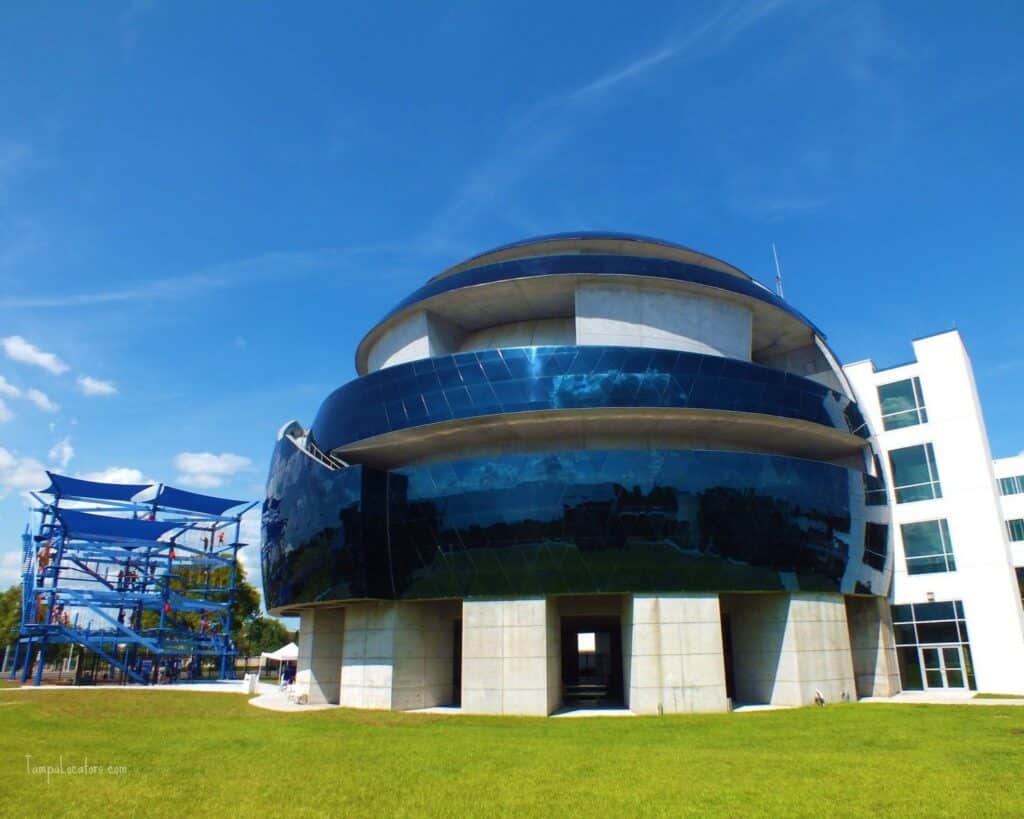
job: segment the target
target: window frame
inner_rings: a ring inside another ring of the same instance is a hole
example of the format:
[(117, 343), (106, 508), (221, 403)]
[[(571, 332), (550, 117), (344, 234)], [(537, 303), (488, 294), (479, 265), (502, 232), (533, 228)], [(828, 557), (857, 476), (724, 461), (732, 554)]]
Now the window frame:
[(998, 478), (1000, 496), (1009, 496), (1017, 494), (1024, 494), (1024, 475)]
[[(895, 430), (928, 423), (927, 410), (919, 376), (911, 376), (911, 377), (878, 385), (877, 389), (883, 427), (885, 431)], [(882, 390), (887, 387), (891, 387), (905, 383), (910, 383), (910, 392), (915, 405), (907, 409), (887, 413), (884, 409), (884, 399), (882, 395)], [(890, 426), (890, 419), (899, 419), (912, 416), (914, 420), (908, 423), (894, 423)]]
[[(1016, 518), (1012, 519), (1007, 519), (1005, 522), (1007, 532), (1007, 536), (1010, 542), (1024, 542), (1024, 518)], [(1019, 536), (1015, 536), (1015, 529)]]
[[(893, 489), (897, 504), (938, 499), (942, 498), (941, 480), (937, 466), (933, 443), (925, 442), (895, 449), (888, 450), (890, 471), (892, 478)], [(893, 457), (894, 453), (899, 453), (918, 448), (922, 449), (925, 455), (924, 462), (929, 477), (929, 481), (907, 484), (899, 484), (897, 478), (897, 472)], [(903, 497), (907, 490), (913, 490), (928, 486), (931, 491), (931, 497), (919, 497), (907, 498)]]
[[(904, 560), (908, 575), (912, 575), (953, 572), (957, 570), (947, 518), (930, 519), (899, 524), (903, 546)], [(926, 524), (936, 524), (941, 551), (923, 555), (909, 556), (907, 548), (907, 527), (921, 526)], [(945, 568), (922, 568), (927, 565), (926, 561), (936, 561), (940, 560)]]

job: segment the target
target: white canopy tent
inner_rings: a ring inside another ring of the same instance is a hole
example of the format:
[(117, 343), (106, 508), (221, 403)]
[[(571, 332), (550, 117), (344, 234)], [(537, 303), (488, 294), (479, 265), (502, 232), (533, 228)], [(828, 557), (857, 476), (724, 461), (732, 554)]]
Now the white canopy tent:
[(296, 642), (291, 642), (272, 652), (262, 652), (260, 656), (260, 668), (261, 674), (265, 662), (269, 660), (275, 661), (279, 663), (279, 678), (283, 670), (285, 662), (297, 662), (299, 650)]

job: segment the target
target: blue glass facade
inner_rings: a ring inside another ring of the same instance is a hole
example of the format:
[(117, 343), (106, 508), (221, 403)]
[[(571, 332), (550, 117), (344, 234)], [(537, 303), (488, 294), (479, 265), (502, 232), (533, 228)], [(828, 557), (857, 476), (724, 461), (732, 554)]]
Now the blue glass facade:
[(382, 471), (362, 466), (332, 471), (313, 460), (285, 438), (275, 452), (264, 510), (263, 576), (269, 608), (335, 599), (421, 599), (607, 592), (816, 590), (883, 593), (887, 582), (877, 557), (876, 533), (866, 527), (858, 473), (833, 465), (772, 455), (690, 450), (567, 451), (467, 459)]
[(551, 346), (497, 349), (428, 358), (382, 369), (346, 384), (330, 395), (321, 407), (312, 428), (313, 439), (324, 452), (381, 434), (449, 420), (528, 411), (622, 407), (707, 409), (757, 413), (806, 421), (868, 437), (867, 427), (856, 403), (816, 382), (784, 371), (718, 356), (644, 348), (591, 346)]
[[(672, 289), (746, 305), (746, 335), (744, 354), (806, 372), (826, 373), (835, 364), (822, 351), (820, 330), (771, 291), (705, 257), (707, 264), (662, 257), (605, 252), (544, 250), (544, 242), (565, 237), (535, 239), (522, 258), (495, 262), (482, 258), (434, 278), (395, 307), (383, 321), (419, 309), (437, 310), (414, 339), (403, 336), (414, 321), (388, 340), (406, 361), (354, 379), (326, 397), (302, 445), (285, 434), (274, 452), (263, 515), (263, 575), (267, 607), (278, 610), (331, 600), (418, 600), (604, 593), (811, 591), (886, 594), (892, 571), (886, 513), (883, 481), (851, 466), (870, 450), (870, 432), (855, 401), (813, 379), (743, 360), (676, 350), (596, 345), (506, 347), (406, 360), (427, 351), (458, 349), (472, 332), (564, 315), (575, 308), (570, 284), (551, 283), (551, 277), (629, 277), (663, 280), (651, 293)], [(703, 310), (672, 329), (665, 344), (714, 350), (722, 347), (699, 342), (721, 315)], [(569, 444), (541, 425), (560, 412), (560, 420), (595, 419)], [(526, 413), (536, 418), (501, 430), (475, 419)], [(360, 345), (359, 359), (380, 358), (380, 324)], [(516, 280), (517, 302), (509, 306), (487, 285)], [(703, 449), (656, 449), (650, 441), (694, 442)], [(366, 462), (334, 468), (320, 453)], [(688, 414), (649, 410), (701, 410), (700, 425)], [(427, 302), (444, 294), (449, 315)], [(561, 335), (497, 335), (528, 341)], [(638, 335), (609, 333), (585, 338), (630, 339)], [(810, 453), (821, 462), (768, 453)], [(642, 323), (627, 311), (611, 321)], [(757, 452), (719, 451), (746, 444)], [(599, 410), (640, 409), (636, 416)], [(455, 452), (454, 439), (475, 450)], [(737, 435), (727, 425), (747, 421)]]

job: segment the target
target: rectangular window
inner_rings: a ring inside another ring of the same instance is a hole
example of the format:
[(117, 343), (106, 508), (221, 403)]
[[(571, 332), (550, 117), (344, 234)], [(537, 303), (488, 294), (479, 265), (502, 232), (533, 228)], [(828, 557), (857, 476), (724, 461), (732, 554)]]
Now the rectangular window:
[(1009, 539), (1012, 541), (1024, 541), (1024, 519), (1013, 519), (1006, 521)]
[(1000, 493), (1004, 496), (1024, 493), (1024, 476), (1014, 476), (1014, 477), (999, 478)]
[(942, 519), (900, 525), (901, 529), (908, 574), (916, 574), (956, 571), (947, 521)]
[(880, 479), (865, 473), (864, 478), (866, 505), (871, 506), (885, 505), (888, 501), (884, 481)]
[(925, 407), (919, 377), (909, 379), (879, 386), (878, 391), (882, 413), (883, 425), (886, 430), (891, 430), (926, 423), (928, 419)]
[(888, 525), (866, 522), (865, 527), (865, 541), (862, 559), (864, 563), (880, 571), (884, 570), (888, 549)]
[(903, 503), (938, 498), (942, 497), (941, 487), (932, 444), (928, 443), (889, 451), (889, 457), (897, 503)]

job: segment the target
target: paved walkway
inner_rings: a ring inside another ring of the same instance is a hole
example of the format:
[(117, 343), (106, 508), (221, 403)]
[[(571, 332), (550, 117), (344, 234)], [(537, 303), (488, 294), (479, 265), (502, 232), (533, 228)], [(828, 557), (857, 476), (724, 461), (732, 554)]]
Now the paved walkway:
[(300, 704), (288, 699), (287, 692), (282, 690), (277, 686), (260, 684), (270, 690), (260, 690), (259, 695), (249, 700), (249, 704), (262, 709), (283, 712), (308, 712), (333, 709), (340, 707), (333, 704)]
[[(81, 691), (98, 690), (102, 691), (117, 690), (150, 691), (163, 691), (248, 694), (243, 680), (226, 680), (224, 681), (182, 682), (174, 684), (138, 685), (87, 685), (83, 686), (65, 685), (45, 685), (38, 687), (27, 685), (0, 689), (2, 691)], [(266, 683), (257, 683), (257, 693), (261, 694), (277, 690), (277, 686)]]
[(975, 692), (949, 691), (930, 691), (924, 692), (911, 691), (900, 693), (891, 697), (873, 697), (861, 699), (860, 702), (899, 704), (930, 704), (953, 705), (991, 706), (1019, 706), (1024, 705), (1024, 697), (1016, 698), (975, 698)]

